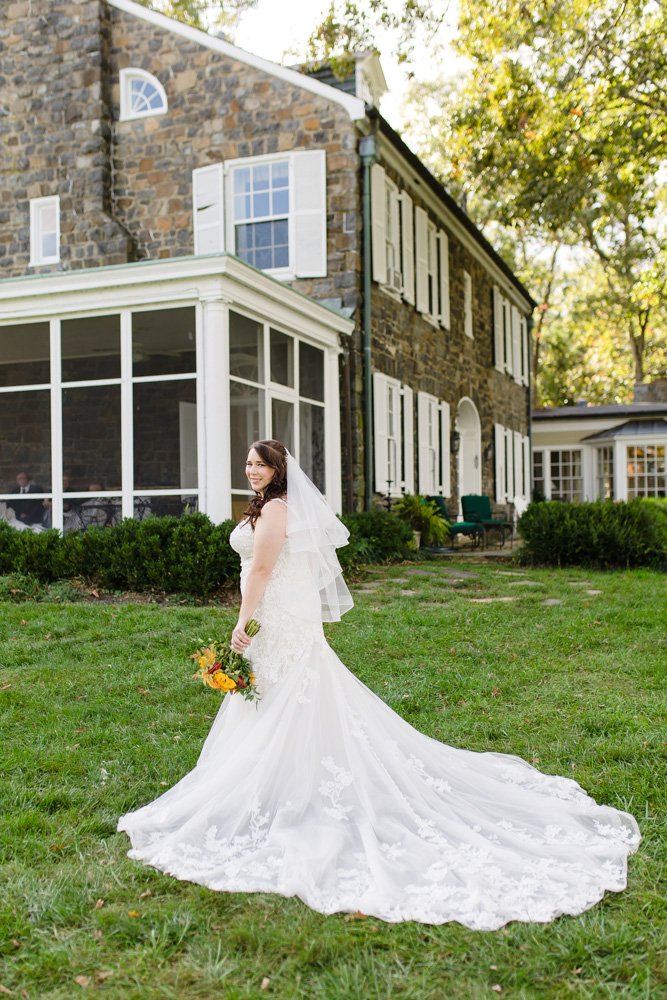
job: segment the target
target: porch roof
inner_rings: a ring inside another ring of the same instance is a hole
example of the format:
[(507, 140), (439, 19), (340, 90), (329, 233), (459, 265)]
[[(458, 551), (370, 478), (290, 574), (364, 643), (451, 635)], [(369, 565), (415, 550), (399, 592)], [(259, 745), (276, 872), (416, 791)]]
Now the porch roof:
[(614, 439), (619, 437), (658, 436), (667, 437), (667, 419), (645, 420), (639, 420), (635, 419), (593, 434), (581, 439), (584, 441), (590, 443), (607, 439)]

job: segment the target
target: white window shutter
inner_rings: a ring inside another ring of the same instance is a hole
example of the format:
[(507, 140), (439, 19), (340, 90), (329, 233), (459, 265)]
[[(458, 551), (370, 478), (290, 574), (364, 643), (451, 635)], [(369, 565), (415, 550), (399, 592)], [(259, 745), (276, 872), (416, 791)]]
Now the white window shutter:
[(386, 377), (376, 371), (373, 375), (374, 451), (375, 483), (375, 492), (385, 495), (388, 491), (388, 444), (387, 421), (387, 384)]
[(404, 459), (403, 474), (403, 487), (406, 493), (414, 494), (414, 413), (413, 390), (407, 386), (403, 386), (401, 391), (403, 399), (402, 418), (403, 448)]
[(523, 458), (522, 435), (516, 431), (513, 434), (513, 454), (514, 476), (514, 491), (511, 498), (513, 502), (515, 496), (524, 497), (523, 470)]
[(506, 453), (505, 457), (506, 465), (506, 501), (511, 501), (515, 495), (514, 476), (514, 455), (513, 434), (512, 430), (505, 428)]
[(526, 500), (530, 503), (532, 498), (532, 485), (531, 464), (530, 439), (527, 435), (522, 438), (523, 456), (524, 484), (524, 495)]
[(439, 406), (440, 414), (440, 452), (441, 484), (440, 491), (443, 497), (449, 498), (451, 495), (451, 473), (450, 436), (450, 407), (449, 403), (442, 401)]
[(294, 263), (294, 271), (297, 277), (321, 277), (327, 275), (326, 188), (326, 153), (322, 149), (313, 151), (302, 151), (293, 153), (293, 188), (291, 194), (294, 207), (293, 218), (294, 247), (291, 257)]
[(415, 275), (414, 244), (414, 226), (413, 203), (407, 192), (402, 191), (400, 195), (401, 217), (401, 256), (403, 279), (403, 298), (410, 304), (415, 305)]
[(416, 267), (416, 309), (422, 313), (428, 313), (429, 309), (428, 278), (428, 236), (427, 213), (421, 207), (415, 207), (415, 245)]
[(511, 306), (512, 337), (512, 355), (513, 359), (512, 372), (514, 380), (521, 385), (521, 366), (522, 362), (521, 345), (521, 338), (520, 315), (517, 307)]
[(511, 375), (513, 370), (512, 347), (511, 315), (510, 304), (507, 299), (503, 298), (503, 330), (504, 352), (504, 362), (505, 372)]
[(505, 452), (505, 430), (503, 425), (495, 423), (494, 428), (495, 475), (495, 498), (497, 503), (505, 503), (506, 499)]
[(521, 383), (526, 386), (529, 384), (529, 348), (528, 325), (527, 318), (523, 315), (520, 320), (521, 330), (521, 355), (522, 359), (521, 372)]
[(439, 273), (440, 295), (440, 322), (442, 326), (448, 330), (451, 328), (450, 311), (450, 290), (449, 267), (449, 243), (447, 234), (443, 231), (438, 232), (439, 252)]
[(223, 193), (223, 163), (217, 163), (193, 170), (193, 218), (195, 254), (204, 254), (225, 251)]
[(371, 166), (371, 227), (372, 249), (372, 276), (375, 281), (384, 285), (387, 279), (386, 230), (386, 177), (384, 168), (376, 163)]
[(499, 288), (493, 285), (493, 325), (494, 347), (494, 366), (499, 372), (504, 373), (504, 352), (503, 329), (503, 303)]
[(472, 279), (469, 272), (464, 271), (464, 328), (466, 336), (473, 339), (473, 315), (472, 292)]
[(429, 492), (429, 477), (428, 470), (429, 442), (428, 438), (429, 398), (427, 394), (421, 392), (417, 393), (417, 432), (418, 454), (418, 488), (421, 495)]

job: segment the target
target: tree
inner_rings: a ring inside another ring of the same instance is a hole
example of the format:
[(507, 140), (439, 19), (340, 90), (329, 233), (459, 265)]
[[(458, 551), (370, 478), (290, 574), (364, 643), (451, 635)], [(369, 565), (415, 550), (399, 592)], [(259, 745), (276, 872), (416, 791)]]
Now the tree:
[(231, 31), (245, 11), (251, 9), (257, 5), (258, 0), (137, 0), (141, 4), (198, 29), (209, 31), (215, 30), (222, 31)]
[[(607, 302), (633, 359), (633, 380), (642, 381), (647, 373), (646, 358), (659, 355), (664, 333), (665, 260), (661, 253), (661, 169), (664, 177), (667, 106), (667, 9), (650, 0), (547, 0), (535, 5), (519, 0), (462, 0), (458, 49), (470, 62), (470, 74), (455, 83), (415, 88), (413, 105), (434, 130), (421, 149), (447, 186), (458, 190), (484, 229), (492, 222), (525, 240), (527, 234), (543, 243), (586, 248), (604, 276)], [(448, 108), (445, 122), (440, 108)]]

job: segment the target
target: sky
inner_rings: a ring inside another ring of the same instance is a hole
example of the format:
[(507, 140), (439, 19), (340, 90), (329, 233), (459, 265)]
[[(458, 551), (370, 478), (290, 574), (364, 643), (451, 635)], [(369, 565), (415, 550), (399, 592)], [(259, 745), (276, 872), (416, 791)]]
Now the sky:
[[(298, 55), (288, 54), (290, 49), (303, 52), (309, 35), (330, 4), (329, 0), (259, 0), (257, 8), (244, 14), (234, 33), (234, 43), (240, 47), (276, 62), (290, 65), (298, 60)], [(406, 70), (399, 66), (392, 52), (392, 39), (386, 33), (377, 37), (376, 43), (381, 55), (381, 62), (389, 90), (382, 101), (381, 112), (397, 130), (405, 130), (409, 140), (406, 117), (403, 106), (407, 88)], [(417, 47), (418, 55), (419, 78), (426, 80), (438, 75), (440, 68), (430, 55), (423, 40), (421, 48)], [(455, 31), (457, 0), (450, 0), (446, 21), (438, 32), (437, 42), (445, 44)], [(446, 64), (451, 68), (455, 62), (449, 57)]]

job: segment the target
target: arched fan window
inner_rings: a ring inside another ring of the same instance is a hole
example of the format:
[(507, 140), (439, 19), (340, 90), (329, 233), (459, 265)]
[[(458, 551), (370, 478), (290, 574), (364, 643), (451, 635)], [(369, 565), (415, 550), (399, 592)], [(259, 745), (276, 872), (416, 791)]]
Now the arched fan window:
[(168, 108), (167, 98), (163, 87), (156, 77), (145, 71), (135, 68), (121, 69), (120, 76), (121, 108), (120, 120), (125, 120), (164, 114)]

